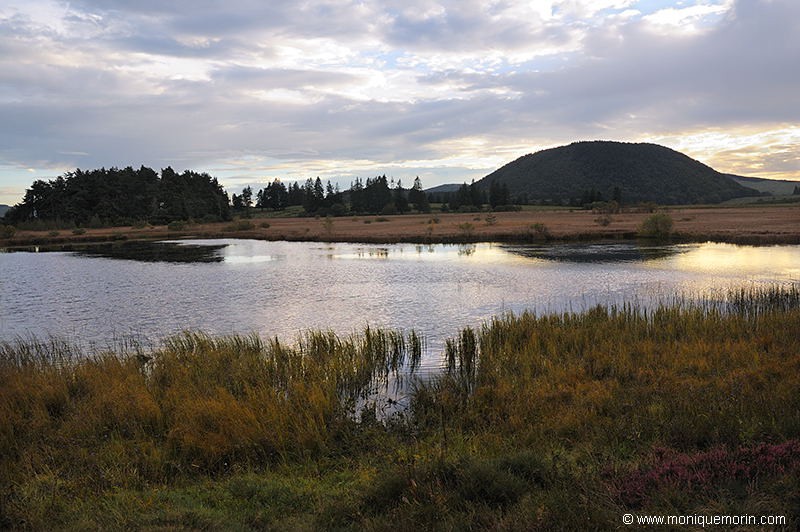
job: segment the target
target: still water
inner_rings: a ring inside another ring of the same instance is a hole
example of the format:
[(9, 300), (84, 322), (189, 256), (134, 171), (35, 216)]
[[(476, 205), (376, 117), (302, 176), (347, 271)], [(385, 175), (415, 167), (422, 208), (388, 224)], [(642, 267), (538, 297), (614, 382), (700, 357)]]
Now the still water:
[(632, 243), (524, 246), (494, 244), (421, 246), (410, 244), (385, 245), (272, 242), (245, 240), (190, 240), (178, 242), (140, 244), (124, 243), (69, 251), (0, 253), (0, 342), (19, 338), (54, 336), (100, 348), (129, 337), (154, 341), (184, 330), (201, 330), (213, 334), (256, 333), (292, 341), (300, 330), (319, 328), (346, 334), (370, 325), (422, 332), (433, 349), (464, 326), (475, 326), (494, 315), (531, 309), (537, 312), (578, 311), (597, 304), (636, 302), (643, 306), (679, 295), (712, 297), (735, 287), (800, 281), (800, 246), (753, 247), (711, 243), (645, 247)]

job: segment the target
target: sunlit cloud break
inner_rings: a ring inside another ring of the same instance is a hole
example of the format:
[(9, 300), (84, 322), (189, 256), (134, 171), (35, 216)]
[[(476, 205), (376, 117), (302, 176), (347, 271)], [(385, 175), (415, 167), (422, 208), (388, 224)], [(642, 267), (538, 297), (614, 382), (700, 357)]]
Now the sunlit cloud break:
[(231, 187), (283, 178), (367, 176), (387, 172), (406, 181), (422, 172), (426, 186), (477, 178), (520, 155), (577, 140), (596, 139), (658, 142), (685, 152), (723, 172), (800, 180), (800, 151), (796, 129), (800, 116), (800, 4), (792, 0), (605, 1), (561, 0), (531, 2), (315, 0), (307, 2), (175, 2), (11, 0), (0, 8), (0, 203), (18, 202), (32, 175), (48, 178), (78, 167), (141, 165), (220, 172), (223, 183)]

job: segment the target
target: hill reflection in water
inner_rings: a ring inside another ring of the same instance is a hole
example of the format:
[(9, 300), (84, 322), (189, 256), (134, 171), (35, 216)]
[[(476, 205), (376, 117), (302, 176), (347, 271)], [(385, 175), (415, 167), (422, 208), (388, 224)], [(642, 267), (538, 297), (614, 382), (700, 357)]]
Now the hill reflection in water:
[(144, 262), (197, 263), (207, 263), (220, 262), (224, 260), (221, 251), (227, 244), (201, 245), (169, 241), (165, 242), (118, 242), (97, 244), (80, 247), (61, 248), (60, 251), (70, 251), (77, 256), (99, 257), (112, 259), (129, 260)]
[(685, 252), (690, 248), (668, 245), (652, 245), (640, 244), (632, 242), (618, 243), (601, 242), (601, 243), (550, 244), (534, 245), (515, 245), (501, 246), (504, 250), (512, 254), (524, 257), (553, 261), (579, 263), (639, 262), (667, 258)]

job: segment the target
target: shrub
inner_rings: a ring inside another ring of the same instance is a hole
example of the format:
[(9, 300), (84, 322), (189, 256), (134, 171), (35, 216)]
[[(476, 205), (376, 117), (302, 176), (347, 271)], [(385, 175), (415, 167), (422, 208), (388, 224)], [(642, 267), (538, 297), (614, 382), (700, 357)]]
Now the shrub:
[(538, 240), (548, 240), (551, 236), (549, 230), (545, 224), (541, 223), (534, 223), (529, 226), (529, 229), (531, 237)]
[(270, 227), (270, 223), (266, 222), (261, 222), (260, 225), (260, 227), (266, 229)]
[(167, 226), (168, 230), (171, 231), (181, 231), (185, 229), (186, 225), (186, 223), (182, 221), (171, 221)]
[(521, 211), (522, 207), (518, 205), (508, 204), (510, 205), (499, 205), (492, 208), (493, 211), (498, 212), (512, 212)]
[(800, 471), (800, 440), (794, 439), (782, 443), (772, 444), (763, 442), (750, 446), (742, 446), (733, 449), (723, 446), (704, 451), (689, 453), (682, 453), (666, 448), (655, 448), (651, 459), (645, 462), (640, 468), (629, 473), (621, 479), (616, 489), (619, 499), (629, 506), (639, 507), (658, 491), (670, 488), (690, 493), (694, 493), (710, 489), (715, 485), (730, 485), (737, 482), (751, 485), (756, 479), (785, 474), (795, 474)]
[(613, 220), (610, 214), (606, 213), (607, 214), (603, 214), (595, 219), (595, 221), (597, 224), (605, 227), (611, 224)]
[(7, 239), (13, 238), (16, 232), (16, 227), (9, 225), (0, 225), (0, 238)]
[(48, 236), (53, 237), (59, 236), (59, 231), (57, 231), (53, 230), (53, 231), (48, 232)]
[(232, 231), (244, 231), (251, 230), (255, 229), (255, 225), (251, 222), (247, 220), (238, 220), (229, 226), (228, 229)]
[(669, 236), (672, 230), (673, 224), (673, 220), (668, 214), (662, 213), (658, 213), (650, 216), (645, 219), (640, 226), (638, 232), (639, 236), (651, 238), (665, 238)]
[(336, 217), (343, 216), (347, 214), (347, 210), (346, 206), (340, 203), (336, 203), (331, 206), (330, 211), (331, 215)]
[(588, 205), (594, 212), (602, 214), (618, 214), (620, 211), (620, 204), (616, 201), (613, 200), (608, 202), (601, 201), (592, 203)]
[(75, 235), (81, 235), (85, 234), (86, 230), (82, 228), (77, 228), (72, 230), (72, 234)]

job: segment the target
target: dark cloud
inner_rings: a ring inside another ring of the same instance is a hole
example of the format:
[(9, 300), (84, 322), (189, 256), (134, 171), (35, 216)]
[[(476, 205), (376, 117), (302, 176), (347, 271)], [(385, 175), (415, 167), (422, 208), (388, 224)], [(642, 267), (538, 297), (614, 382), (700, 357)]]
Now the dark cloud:
[(564, 26), (547, 25), (537, 18), (523, 19), (513, 16), (502, 16), (504, 11), (495, 4), (472, 1), (439, 2), (436, 9), (430, 11), (430, 2), (402, 2), (399, 8), (389, 11), (384, 29), (387, 41), (394, 46), (417, 50), (440, 52), (447, 51), (492, 51), (513, 50), (543, 44), (550, 46), (565, 44), (569, 38), (569, 28)]

